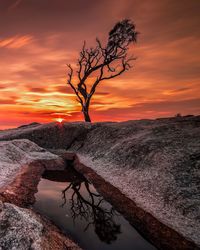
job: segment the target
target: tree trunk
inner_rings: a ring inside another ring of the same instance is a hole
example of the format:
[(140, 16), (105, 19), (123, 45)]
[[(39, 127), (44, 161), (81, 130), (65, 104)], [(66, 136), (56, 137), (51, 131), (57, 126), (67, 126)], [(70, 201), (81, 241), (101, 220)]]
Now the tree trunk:
[(88, 110), (85, 110), (83, 111), (85, 122), (91, 122), (91, 121)]

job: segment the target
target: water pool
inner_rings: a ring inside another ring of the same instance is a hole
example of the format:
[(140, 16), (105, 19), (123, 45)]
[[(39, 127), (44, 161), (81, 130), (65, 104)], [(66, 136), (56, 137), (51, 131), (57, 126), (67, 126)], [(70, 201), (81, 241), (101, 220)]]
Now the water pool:
[(85, 178), (73, 169), (69, 169), (62, 171), (45, 171), (38, 186), (38, 192), (35, 196), (36, 200), (34, 207), (37, 211), (49, 218), (52, 221), (68, 235), (70, 235), (83, 249), (90, 250), (152, 250), (157, 248), (153, 246), (136, 231), (123, 216), (116, 211), (96, 190), (93, 185), (89, 183)]

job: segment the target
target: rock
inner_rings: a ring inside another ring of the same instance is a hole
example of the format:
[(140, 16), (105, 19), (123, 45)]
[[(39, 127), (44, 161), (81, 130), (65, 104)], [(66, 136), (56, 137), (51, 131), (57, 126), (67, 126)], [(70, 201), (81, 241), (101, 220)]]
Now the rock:
[(0, 142), (0, 188), (1, 188), (12, 181), (15, 177), (17, 173), (21, 170), (21, 167), (25, 165), (38, 160), (43, 161), (44, 166), (45, 165), (45, 161), (49, 169), (52, 163), (53, 164), (57, 164), (58, 167), (64, 165), (64, 163), (62, 159), (56, 155), (49, 152), (43, 148), (40, 147), (33, 142), (30, 141), (26, 139), (25, 139), (20, 140), (4, 141)]
[(67, 238), (52, 225), (44, 220), (39, 216), (35, 214), (32, 210), (28, 209), (20, 208), (12, 204), (8, 203), (2, 203), (0, 200), (0, 249), (7, 250), (25, 250), (29, 249), (38, 250), (43, 249), (47, 250), (54, 249), (69, 249), (76, 250), (80, 249), (77, 245)]
[(200, 248), (200, 239), (199, 235), (200, 227), (200, 131), (200, 117), (189, 117), (185, 118), (179, 118), (150, 121), (132, 121), (120, 123), (105, 124), (101, 124), (89, 132), (80, 149), (74, 144), (70, 150), (77, 152), (81, 162), (85, 165), (93, 169), (106, 180), (112, 184), (128, 197), (135, 201), (137, 205), (147, 211), (164, 224), (172, 228), (188, 239), (193, 240)]
[(36, 126), (40, 125), (40, 123), (34, 122), (33, 123), (22, 125), (17, 128), (24, 128)]
[[(20, 140), (4, 141), (0, 142), (0, 249), (5, 250), (19, 250), (35, 249), (39, 250), (58, 249), (80, 249), (74, 242), (65, 236), (54, 226), (52, 224), (29, 209), (21, 208), (13, 204), (23, 206), (27, 206), (34, 202), (34, 193), (37, 192), (37, 185), (44, 169), (64, 169), (65, 163), (63, 159), (56, 155), (51, 153), (32, 142), (26, 139), (18, 139)], [(1, 200), (11, 202), (15, 204), (5, 203), (2, 203)]]
[(76, 153), (83, 164), (93, 169), (106, 180), (116, 187), (139, 206), (151, 214), (164, 224), (172, 228), (188, 239), (200, 246), (200, 240), (198, 232), (200, 231), (200, 162), (200, 116), (191, 116), (187, 117), (180, 117), (152, 120), (131, 121), (116, 123), (68, 123), (60, 124), (54, 123), (19, 129), (3, 131), (0, 132), (0, 140), (7, 140), (21, 138), (26, 138), (33, 141), (39, 145), (46, 148), (56, 149), (63, 148)]
[(73, 123), (64, 123), (62, 124), (54, 122), (56, 123), (52, 123), (40, 125), (32, 127), (26, 127), (14, 129), (4, 130), (6, 131), (0, 131), (0, 140), (4, 140), (23, 139), (25, 138), (30, 140), (36, 143), (40, 146), (46, 148), (50, 148), (54, 149), (61, 148), (65, 148), (69, 147), (73, 144), (74, 140), (79, 141), (83, 141), (86, 136), (88, 131), (93, 127), (90, 123), (77, 122)]

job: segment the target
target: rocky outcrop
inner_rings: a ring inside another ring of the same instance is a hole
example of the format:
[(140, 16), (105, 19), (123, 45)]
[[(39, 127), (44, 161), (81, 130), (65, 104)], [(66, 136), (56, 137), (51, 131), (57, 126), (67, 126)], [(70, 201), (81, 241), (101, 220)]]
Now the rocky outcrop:
[(159, 249), (168, 250), (196, 250), (200, 248), (196, 245), (193, 241), (186, 239), (179, 233), (174, 230), (161, 222), (155, 217), (139, 206), (131, 199), (124, 195), (119, 189), (112, 185), (99, 175), (95, 171), (81, 163), (78, 156), (72, 153), (66, 153), (65, 155), (66, 159), (73, 159), (73, 165), (76, 170), (84, 176), (87, 180), (93, 184), (100, 194), (114, 206), (116, 210), (124, 216), (134, 228), (136, 228), (147, 239), (154, 245)]
[(65, 236), (52, 224), (47, 220), (36, 214), (30, 209), (23, 208), (33, 203), (35, 199), (34, 195), (37, 191), (37, 185), (45, 169), (65, 169), (65, 163), (63, 159), (56, 155), (51, 153), (32, 142), (26, 139), (19, 139), (21, 140), (16, 140), (0, 142), (0, 249), (7, 250), (13, 250), (18, 249), (22, 250), (33, 249), (41, 250), (59, 249), (80, 249), (74, 242)]
[(59, 124), (55, 123), (21, 128), (0, 132), (0, 140), (5, 140), (21, 138), (26, 138), (33, 141), (43, 147), (54, 149), (63, 148), (76, 153), (82, 163), (94, 170), (107, 181), (117, 188), (126, 196), (132, 200), (140, 207), (151, 214), (161, 222), (177, 231), (187, 239), (192, 241), (200, 246), (200, 240), (198, 232), (200, 231), (200, 210), (199, 212), (200, 203), (200, 116), (194, 117), (181, 117), (152, 120), (130, 121), (118, 123), (96, 123), (92, 124), (84, 123), (71, 123)]
[(51, 223), (37, 215), (30, 209), (20, 208), (12, 204), (8, 203), (2, 203), (0, 200), (0, 249), (10, 250), (14, 250), (18, 249), (23, 250), (31, 249), (36, 250), (48, 250), (52, 249), (56, 250), (65, 249), (78, 250), (80, 249), (74, 242), (67, 238), (54, 226)]
[(0, 131), (0, 140), (7, 140), (22, 139), (26, 138), (36, 143), (40, 146), (46, 148), (55, 148), (53, 149), (62, 148), (66, 148), (71, 147), (75, 141), (81, 143), (86, 137), (89, 130), (93, 129), (93, 125), (87, 123), (75, 122), (73, 123), (67, 123), (63, 124), (57, 123), (52, 123), (40, 125), (30, 126), (26, 126), (20, 127), (16, 129), (12, 129), (3, 131)]
[(61, 158), (56, 155), (49, 152), (43, 148), (40, 147), (34, 143), (26, 139), (21, 139), (23, 140), (16, 140), (0, 142), (0, 190), (13, 180), (17, 175), (17, 173), (22, 170), (21, 169), (23, 166), (35, 161), (40, 161), (44, 164), (43, 165), (49, 168), (53, 164), (57, 165), (59, 169), (59, 166), (63, 168), (64, 162)]

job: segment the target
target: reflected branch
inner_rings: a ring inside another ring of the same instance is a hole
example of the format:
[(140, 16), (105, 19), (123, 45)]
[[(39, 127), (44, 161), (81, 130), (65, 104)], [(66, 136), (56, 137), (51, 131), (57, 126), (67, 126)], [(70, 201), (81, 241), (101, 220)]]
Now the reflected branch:
[[(111, 207), (107, 208), (106, 206), (102, 206), (104, 201), (103, 197), (99, 194), (94, 192), (90, 189), (90, 185), (86, 180), (82, 180), (78, 182), (73, 182), (68, 185), (62, 192), (63, 203), (62, 206), (63, 206), (67, 203), (66, 194), (69, 190), (72, 190), (72, 194), (70, 199), (71, 211), (74, 223), (76, 219), (79, 218), (83, 219), (88, 222), (84, 230), (85, 232), (92, 225), (93, 225), (96, 233), (101, 240), (109, 244), (117, 239), (117, 235), (121, 233), (120, 229), (120, 225), (116, 224), (113, 218), (116, 214), (115, 210)], [(87, 191), (87, 195), (82, 196), (81, 190), (82, 186)]]

